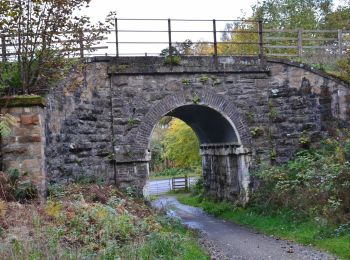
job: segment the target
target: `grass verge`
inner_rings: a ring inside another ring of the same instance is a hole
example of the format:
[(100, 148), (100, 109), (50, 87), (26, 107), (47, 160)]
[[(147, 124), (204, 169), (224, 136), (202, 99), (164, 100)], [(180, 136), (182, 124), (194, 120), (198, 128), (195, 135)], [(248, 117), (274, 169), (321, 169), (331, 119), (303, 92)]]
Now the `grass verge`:
[(193, 196), (189, 193), (185, 194), (176, 194), (179, 201), (184, 204), (201, 208), (208, 213), (217, 217), (240, 224), (244, 225), (265, 234), (276, 236), (284, 239), (291, 240), (304, 245), (311, 245), (322, 250), (326, 250), (344, 260), (350, 259), (350, 232), (343, 232), (335, 227), (322, 224), (322, 220), (318, 221), (310, 219), (301, 219), (297, 212), (287, 211), (274, 212), (273, 214), (262, 214), (258, 212), (253, 208), (235, 208), (232, 204), (225, 202), (220, 203), (202, 199), (197, 196)]

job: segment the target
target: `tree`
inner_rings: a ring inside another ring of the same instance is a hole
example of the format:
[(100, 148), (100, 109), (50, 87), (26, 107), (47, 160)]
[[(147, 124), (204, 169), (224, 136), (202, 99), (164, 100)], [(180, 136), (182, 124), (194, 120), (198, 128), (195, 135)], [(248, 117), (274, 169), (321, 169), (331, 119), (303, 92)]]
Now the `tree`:
[(173, 162), (174, 166), (186, 168), (199, 166), (201, 162), (199, 151), (199, 143), (197, 138), (195, 134), (191, 128), (182, 121), (175, 118), (170, 122), (170, 126), (168, 130), (165, 134), (165, 137), (163, 141), (164, 149), (164, 157), (169, 160)]
[(337, 29), (350, 30), (350, 6), (339, 6), (336, 10), (327, 14), (324, 19), (324, 24), (321, 26), (326, 29)]
[(95, 25), (90, 22), (90, 18), (86, 16), (76, 16), (75, 13), (83, 8), (87, 8), (90, 0), (2, 0), (0, 6), (0, 31), (2, 35), (6, 35), (6, 43), (13, 47), (13, 51), (17, 54), (17, 62), (15, 67), (14, 62), (2, 63), (1, 68), (1, 73), (6, 72), (5, 74), (12, 73), (15, 80), (4, 77), (0, 78), (0, 86), (14, 82), (22, 87), (22, 93), (29, 93), (33, 91), (33, 88), (40, 89), (47, 86), (50, 81), (60, 78), (66, 71), (67, 65), (71, 65), (73, 60), (67, 58), (73, 56), (78, 50), (82, 48), (82, 44), (88, 49), (103, 38), (102, 36), (113, 24), (114, 13), (110, 13), (104, 24), (100, 22)]
[(319, 23), (324, 20), (324, 18), (330, 11), (334, 0), (264, 0), (252, 6), (253, 12), (253, 17), (258, 20), (263, 20), (265, 27), (276, 29), (295, 29), (299, 28), (308, 29), (315, 29), (319, 27)]
[(230, 24), (226, 24), (225, 31), (222, 36), (223, 43), (218, 43), (218, 54), (223, 55), (238, 55), (236, 54), (245, 55), (256, 55), (259, 53), (258, 38), (258, 24), (255, 22), (235, 22)]

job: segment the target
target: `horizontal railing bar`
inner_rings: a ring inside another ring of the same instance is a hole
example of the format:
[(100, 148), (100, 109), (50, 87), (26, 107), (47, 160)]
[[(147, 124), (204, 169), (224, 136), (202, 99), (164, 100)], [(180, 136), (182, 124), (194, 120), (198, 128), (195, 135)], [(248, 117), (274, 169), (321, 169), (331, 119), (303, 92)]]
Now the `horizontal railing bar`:
[(298, 54), (282, 54), (270, 53), (266, 53), (267, 56), (273, 56), (288, 57), (298, 57)]
[(296, 33), (299, 31), (296, 29), (264, 29), (263, 33), (279, 33), (283, 32), (288, 33)]
[(293, 46), (277, 45), (264, 45), (265, 48), (275, 48), (279, 49), (277, 48), (286, 49), (295, 49), (293, 48), (297, 49), (299, 47), (297, 46)]
[(263, 39), (268, 40), (280, 40), (282, 41), (287, 40), (285, 41), (290, 40), (297, 41), (298, 39), (299, 38), (291, 37), (270, 37), (268, 36)]
[[(297, 29), (264, 29), (264, 33), (297, 33), (300, 31)], [(306, 30), (302, 29), (301, 32), (304, 33), (320, 33), (318, 34), (325, 33), (338, 33), (338, 30)], [(342, 33), (350, 33), (350, 30), (342, 30)]]
[[(118, 21), (168, 21), (168, 19), (159, 19), (141, 18), (118, 18)], [(169, 19), (172, 21), (176, 21), (193, 22), (211, 22), (214, 20), (212, 19)], [(217, 20), (215, 21), (224, 22), (248, 22), (252, 23), (257, 22), (255, 23), (259, 22), (255, 20), (241, 20), (233, 19), (231, 20)]]
[(339, 49), (338, 46), (303, 46), (303, 49)]
[[(120, 44), (168, 44), (168, 42), (117, 42)], [(257, 45), (260, 43), (254, 42), (217, 42), (217, 44), (231, 45), (238, 44), (246, 44)], [(214, 44), (214, 42), (197, 42), (194, 44)], [(106, 42), (111, 44), (113, 43), (117, 43), (115, 42)], [(171, 42), (174, 43), (183, 43), (181, 42)]]
[(336, 38), (302, 38), (303, 41), (338, 41), (338, 38), (334, 37)]
[(332, 29), (334, 30), (304, 30), (303, 28), (302, 32), (305, 33), (338, 33), (338, 30)]
[[(124, 33), (128, 32), (132, 33), (136, 32), (141, 33), (168, 33), (168, 31), (166, 30), (118, 30), (118, 32), (122, 32)], [(173, 30), (170, 32), (175, 33), (180, 33), (193, 32), (197, 32), (199, 33), (203, 32), (208, 33), (213, 33), (213, 31), (211, 30)], [(258, 33), (258, 31), (252, 31), (238, 30), (235, 30), (231, 31), (215, 31), (218, 33), (223, 33), (225, 32), (230, 33)]]

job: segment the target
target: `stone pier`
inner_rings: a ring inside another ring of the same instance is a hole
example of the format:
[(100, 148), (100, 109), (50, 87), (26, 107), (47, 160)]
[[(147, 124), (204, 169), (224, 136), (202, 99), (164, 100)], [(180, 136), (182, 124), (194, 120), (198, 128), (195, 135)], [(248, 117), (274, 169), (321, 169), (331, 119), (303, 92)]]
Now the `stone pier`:
[(0, 100), (0, 114), (10, 114), (16, 119), (17, 123), (13, 128), (10, 135), (1, 139), (0, 147), (1, 147), (2, 166), (3, 170), (17, 169), (22, 174), (27, 173), (38, 189), (40, 194), (44, 196), (45, 188), (46, 173), (45, 162), (45, 113), (44, 109), (46, 102), (42, 97), (30, 96), (26, 96), (22, 97), (2, 98)]
[(200, 153), (202, 157), (202, 164), (204, 183), (204, 187), (207, 193), (210, 197), (220, 201), (224, 200), (237, 202), (244, 204), (248, 202), (249, 194), (249, 188), (250, 178), (248, 169), (251, 157), (250, 149), (242, 148), (238, 143), (221, 143), (219, 144), (202, 144), (200, 147)]

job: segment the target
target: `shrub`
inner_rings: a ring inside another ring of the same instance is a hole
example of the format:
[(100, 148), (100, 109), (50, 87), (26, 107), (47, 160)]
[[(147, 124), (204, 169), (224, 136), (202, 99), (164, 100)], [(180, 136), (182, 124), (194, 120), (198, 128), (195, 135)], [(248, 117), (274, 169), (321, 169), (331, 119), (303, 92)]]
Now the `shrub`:
[(339, 74), (342, 79), (348, 82), (350, 82), (350, 57), (342, 59), (341, 59), (337, 61), (340, 71), (339, 69)]
[(349, 221), (350, 207), (350, 164), (348, 155), (349, 138), (344, 140), (328, 139), (322, 142), (319, 149), (304, 150), (296, 154), (294, 159), (283, 165), (268, 167), (261, 167), (255, 174), (260, 180), (260, 186), (253, 195), (252, 204), (263, 211), (270, 211), (274, 209), (286, 208), (293, 209), (301, 213), (301, 215), (318, 216), (322, 216), (330, 221), (338, 223), (340, 222)]

